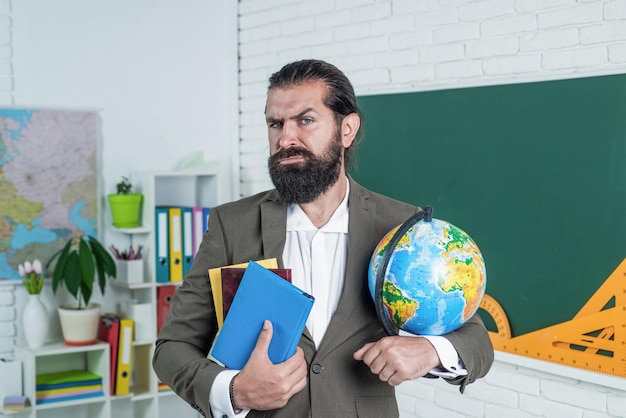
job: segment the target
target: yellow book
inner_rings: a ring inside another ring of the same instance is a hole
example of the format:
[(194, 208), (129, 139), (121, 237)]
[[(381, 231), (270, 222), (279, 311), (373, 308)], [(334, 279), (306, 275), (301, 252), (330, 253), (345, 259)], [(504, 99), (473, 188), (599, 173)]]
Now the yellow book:
[[(212, 290), (217, 320), (218, 328), (221, 329), (224, 319), (222, 305), (222, 281), (221, 268), (245, 268), (248, 266), (248, 262), (238, 264), (209, 269), (208, 272)], [(255, 261), (262, 266), (269, 269), (274, 268), (278, 268), (278, 263), (276, 258), (267, 259)]]
[(36, 395), (39, 396), (50, 395), (54, 395), (78, 392), (81, 391), (85, 391), (102, 390), (102, 384), (86, 385), (81, 385), (78, 382), (77, 385), (63, 388), (59, 388), (44, 390), (36, 390)]

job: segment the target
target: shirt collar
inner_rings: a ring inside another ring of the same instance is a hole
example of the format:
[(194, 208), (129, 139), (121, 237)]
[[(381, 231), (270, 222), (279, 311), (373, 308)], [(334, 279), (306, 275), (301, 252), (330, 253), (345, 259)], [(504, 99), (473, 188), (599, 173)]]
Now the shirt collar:
[(318, 231), (340, 233), (348, 233), (348, 198), (350, 189), (350, 185), (346, 176), (346, 182), (347, 186), (345, 195), (342, 201), (333, 214), (327, 224), (318, 229), (312, 223), (302, 210), (298, 204), (289, 204), (287, 211), (287, 231)]

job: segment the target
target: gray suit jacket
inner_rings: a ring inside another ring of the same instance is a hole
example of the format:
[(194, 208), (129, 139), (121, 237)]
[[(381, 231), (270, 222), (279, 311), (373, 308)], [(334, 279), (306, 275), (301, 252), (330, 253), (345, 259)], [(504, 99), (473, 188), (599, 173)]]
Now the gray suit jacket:
[[(349, 212), (349, 244), (344, 286), (338, 307), (317, 351), (308, 331), (304, 332), (299, 344), (304, 351), (309, 368), (309, 386), (292, 398), (284, 408), (271, 411), (251, 411), (248, 417), (302, 418), (333, 417), (398, 417), (394, 388), (379, 380), (364, 363), (354, 360), (351, 355), (366, 342), (375, 341), (386, 335), (376, 316), (374, 305), (368, 293), (367, 278), (368, 263), (376, 245), (385, 234), (415, 213), (418, 208), (369, 191), (350, 179)], [(209, 219), (209, 226), (190, 272), (176, 293), (171, 305), (170, 314), (157, 339), (153, 362), (156, 374), (180, 396), (207, 416), (211, 416), (208, 400), (211, 386), (216, 376), (224, 369), (206, 358), (217, 331), (215, 312), (207, 270), (211, 268), (266, 258), (277, 257), (280, 265), (286, 234), (286, 204), (281, 202), (276, 191), (270, 191), (212, 208)], [(461, 387), (486, 374), (493, 361), (493, 350), (483, 322), (476, 315), (460, 328), (446, 336), (456, 348), (468, 371), (468, 376), (451, 382)]]

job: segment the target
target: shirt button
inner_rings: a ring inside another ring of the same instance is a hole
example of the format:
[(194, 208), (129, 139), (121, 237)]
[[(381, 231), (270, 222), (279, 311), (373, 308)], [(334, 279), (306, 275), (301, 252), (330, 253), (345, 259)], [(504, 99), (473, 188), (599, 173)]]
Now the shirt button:
[(321, 365), (316, 363), (312, 365), (312, 369), (313, 373), (318, 374), (320, 374), (322, 370), (322, 366)]

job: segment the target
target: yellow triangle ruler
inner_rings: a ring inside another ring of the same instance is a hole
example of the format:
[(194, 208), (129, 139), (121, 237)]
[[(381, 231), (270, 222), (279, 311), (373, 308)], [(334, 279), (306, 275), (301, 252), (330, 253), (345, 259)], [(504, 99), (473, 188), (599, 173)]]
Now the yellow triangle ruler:
[(481, 307), (494, 318), (498, 332), (489, 332), (495, 349), (502, 351), (621, 377), (626, 377), (626, 258), (571, 320), (512, 338), (506, 338), (507, 332), (510, 337), (510, 326), (502, 318), (506, 316), (501, 306), (492, 297), (484, 298)]

